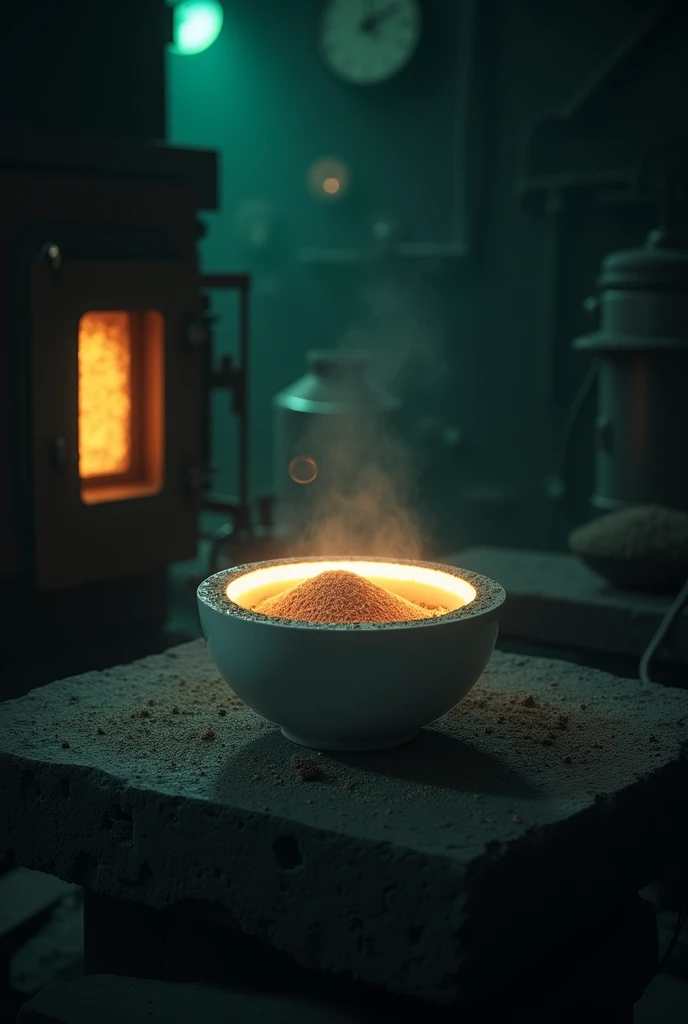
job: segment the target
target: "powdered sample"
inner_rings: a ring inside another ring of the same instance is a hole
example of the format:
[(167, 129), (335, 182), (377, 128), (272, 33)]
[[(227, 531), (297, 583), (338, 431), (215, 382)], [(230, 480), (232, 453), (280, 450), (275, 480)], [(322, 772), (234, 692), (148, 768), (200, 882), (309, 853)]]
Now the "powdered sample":
[(322, 774), (321, 770), (312, 758), (298, 755), (292, 755), (291, 760), (292, 767), (297, 777), (302, 781), (313, 781), (321, 778)]
[(262, 614), (292, 620), (338, 624), (403, 622), (431, 618), (444, 613), (446, 609), (430, 609), (402, 598), (358, 574), (345, 570), (326, 571), (283, 592), (261, 601), (254, 610)]
[(574, 530), (568, 539), (573, 551), (583, 556), (630, 559), (649, 558), (663, 560), (688, 560), (688, 514), (660, 506), (640, 506), (604, 515)]

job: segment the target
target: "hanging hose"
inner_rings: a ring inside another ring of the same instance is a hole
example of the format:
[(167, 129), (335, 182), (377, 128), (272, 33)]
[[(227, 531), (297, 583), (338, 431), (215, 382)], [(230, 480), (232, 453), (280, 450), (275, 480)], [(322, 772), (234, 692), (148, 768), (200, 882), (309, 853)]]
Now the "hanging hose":
[(551, 497), (556, 498), (563, 497), (566, 489), (567, 468), (570, 446), (576, 425), (590, 395), (598, 375), (599, 364), (596, 359), (590, 366), (567, 412), (564, 428), (564, 432), (555, 473), (550, 476), (548, 482)]
[(688, 913), (688, 891), (684, 882), (679, 902), (679, 906), (677, 912), (677, 918), (672, 936), (665, 952), (658, 964), (654, 976), (660, 973), (670, 958), (674, 950), (682, 932)]
[(688, 603), (688, 578), (687, 578), (662, 620), (654, 635), (645, 650), (640, 660), (638, 673), (641, 683), (646, 685), (651, 683), (649, 672), (650, 662), (660, 646), (665, 640), (674, 623)]

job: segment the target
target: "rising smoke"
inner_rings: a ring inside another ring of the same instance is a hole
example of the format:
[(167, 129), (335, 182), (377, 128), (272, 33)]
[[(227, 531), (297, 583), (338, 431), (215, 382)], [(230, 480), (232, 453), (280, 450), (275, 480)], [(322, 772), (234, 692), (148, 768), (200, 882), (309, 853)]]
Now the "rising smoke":
[(372, 282), (361, 290), (362, 322), (344, 335), (341, 346), (347, 348), (365, 348), (372, 353), (376, 379), (403, 400), (412, 383), (415, 389), (426, 393), (437, 390), (446, 378), (448, 368), (445, 354), (444, 329), (436, 318), (432, 303), (416, 282), (387, 277)]
[[(297, 521), (292, 524), (294, 541), (289, 553), (298, 556), (364, 556), (421, 559), (428, 553), (428, 532), (419, 516), (417, 487), (418, 465), (410, 444), (402, 439), (403, 429), (398, 417), (386, 418), (375, 409), (361, 409), (352, 416), (316, 416), (301, 444), (304, 452), (318, 451), (318, 476), (311, 486)], [(370, 377), (404, 403), (410, 380), (416, 389), (433, 390), (442, 379), (445, 369), (441, 330), (433, 324), (417, 293), (389, 279), (367, 287), (361, 296), (363, 313), (359, 323), (342, 337), (341, 349), (364, 349), (371, 353)]]

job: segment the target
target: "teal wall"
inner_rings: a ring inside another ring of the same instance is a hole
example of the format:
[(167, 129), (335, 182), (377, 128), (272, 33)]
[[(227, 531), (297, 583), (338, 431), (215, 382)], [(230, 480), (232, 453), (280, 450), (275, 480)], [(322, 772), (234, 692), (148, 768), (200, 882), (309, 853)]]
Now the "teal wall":
[[(546, 218), (519, 202), (513, 186), (521, 171), (525, 134), (530, 124), (565, 101), (649, 6), (639, 2), (554, 4), (532, 0), (479, 0), (483, 29), (476, 57), (480, 83), (472, 112), (478, 130), (469, 151), (454, 151), (461, 0), (426, 0), (424, 36), (416, 59), (396, 80), (381, 86), (360, 89), (337, 81), (323, 65), (316, 45), (320, 0), (226, 0), (221, 38), (205, 53), (192, 57), (168, 56), (168, 133), (171, 141), (216, 148), (221, 156), (221, 210), (205, 218), (210, 229), (201, 246), (205, 270), (248, 269), (254, 273), (251, 387), (253, 492), (271, 489), (271, 395), (302, 372), (306, 348), (338, 344), (356, 329), (388, 355), (395, 386), (407, 403), (410, 434), (419, 457), (419, 482), (446, 545), (485, 540), (557, 547), (584, 507), (556, 508), (546, 499), (544, 484), (561, 441), (566, 405), (582, 367), (571, 366), (569, 393), (557, 401), (540, 397), (537, 386), (546, 304), (543, 291), (550, 254)], [(305, 264), (298, 257), (303, 246), (351, 246), (365, 241), (378, 210), (398, 217), (404, 240), (447, 241), (453, 186), (468, 169), (479, 181), (470, 206), (477, 227), (476, 250), (467, 260), (408, 260), (395, 264), (335, 266)], [(579, 305), (594, 283), (601, 256), (611, 248), (639, 241), (652, 212), (624, 219), (588, 207), (575, 217), (566, 290), (561, 347), (584, 326)], [(315, 202), (306, 188), (306, 168), (320, 156), (339, 156), (352, 167), (352, 189), (346, 201), (334, 207)], [(274, 219), (274, 241), (263, 253), (247, 251), (237, 231), (236, 214), (242, 202), (265, 201)], [(220, 490), (232, 491), (233, 432), (223, 398), (215, 411), (214, 435)], [(447, 448), (436, 431), (420, 442), (421, 425), (434, 417), (441, 428), (459, 427), (464, 444)], [(234, 344), (229, 320), (218, 344), (229, 352)], [(403, 374), (392, 356), (396, 349), (407, 353)], [(583, 497), (590, 487), (584, 467), (580, 486)], [(229, 314), (230, 302), (217, 305)]]
[[(327, 71), (317, 49), (320, 4), (311, 0), (234, 0), (226, 3), (222, 36), (208, 51), (194, 57), (168, 56), (168, 135), (172, 141), (219, 149), (221, 172), (221, 212), (207, 216), (208, 234), (201, 247), (205, 269), (246, 268), (254, 273), (251, 391), (252, 411), (252, 490), (267, 490), (271, 484), (270, 400), (273, 393), (303, 372), (305, 349), (342, 343), (348, 331), (379, 325), (386, 337), (375, 340), (389, 351), (396, 343), (381, 311), (398, 286), (405, 294), (405, 313), (399, 325), (406, 335), (398, 344), (424, 349), (423, 337), (408, 338), (409, 331), (431, 322), (435, 331), (444, 288), (428, 287), (416, 268), (405, 268), (400, 286), (397, 273), (383, 272), (385, 291), (377, 296), (377, 272), (354, 266), (316, 266), (299, 261), (302, 247), (351, 247), (366, 243), (377, 212), (398, 215), (406, 240), (443, 240), (448, 237), (447, 204), (452, 188), (452, 123), (454, 118), (458, 7), (452, 3), (431, 4), (423, 40), (411, 66), (392, 83), (368, 89), (346, 85)], [(307, 169), (321, 157), (340, 157), (352, 170), (347, 198), (336, 205), (315, 201), (307, 187)], [(273, 219), (275, 241), (261, 255), (247, 250), (241, 241), (236, 214), (246, 200), (266, 203)], [(221, 399), (215, 417), (216, 462), (224, 468), (217, 484), (224, 491), (232, 490), (231, 463), (232, 425)], [(431, 363), (439, 343), (433, 340), (433, 352), (417, 352), (430, 380), (436, 377)], [(231, 334), (219, 332), (218, 347), (232, 348)], [(230, 316), (231, 302), (218, 301), (218, 307)]]

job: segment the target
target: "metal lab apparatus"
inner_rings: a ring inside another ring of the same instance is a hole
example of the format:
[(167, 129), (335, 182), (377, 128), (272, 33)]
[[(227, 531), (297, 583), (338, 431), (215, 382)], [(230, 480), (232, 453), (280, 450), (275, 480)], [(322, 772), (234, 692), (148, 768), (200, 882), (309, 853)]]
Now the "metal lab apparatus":
[(274, 485), (276, 502), (275, 525), (280, 534), (308, 522), (316, 512), (328, 514), (324, 504), (333, 493), (354, 487), (365, 467), (376, 460), (396, 431), (396, 414), (401, 404), (372, 381), (369, 375), (370, 354), (364, 351), (312, 351), (307, 356), (309, 369), (305, 375), (276, 395), (273, 400), (274, 430)]
[(641, 504), (657, 504), (688, 510), (688, 460), (685, 453), (688, 441), (688, 250), (662, 247), (657, 234), (652, 234), (644, 248), (613, 253), (604, 258), (599, 279), (598, 330), (575, 340), (574, 348), (591, 352), (598, 359), (596, 443), (596, 481), (591, 503), (600, 510), (614, 510)]

